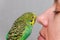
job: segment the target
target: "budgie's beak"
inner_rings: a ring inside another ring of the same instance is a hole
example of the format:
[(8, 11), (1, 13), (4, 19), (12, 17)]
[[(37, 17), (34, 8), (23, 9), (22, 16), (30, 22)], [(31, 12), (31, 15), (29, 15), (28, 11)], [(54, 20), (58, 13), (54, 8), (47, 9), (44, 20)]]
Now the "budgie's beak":
[(35, 14), (34, 17), (32, 24), (34, 25), (36, 21), (37, 16)]
[(35, 14), (34, 19), (35, 23), (34, 21), (35, 24), (36, 20), (37, 16)]
[(37, 16), (34, 14), (33, 17), (32, 21), (29, 23), (33, 26), (35, 24)]

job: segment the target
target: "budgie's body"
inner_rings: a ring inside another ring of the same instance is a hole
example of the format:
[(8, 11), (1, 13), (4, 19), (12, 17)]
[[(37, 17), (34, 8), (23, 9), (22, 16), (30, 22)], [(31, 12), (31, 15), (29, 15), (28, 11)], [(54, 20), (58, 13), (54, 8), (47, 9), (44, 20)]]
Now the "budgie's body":
[(36, 14), (35, 16), (32, 12), (29, 12), (25, 13), (15, 21), (12, 27), (8, 33), (6, 37), (6, 40), (26, 40), (26, 38), (30, 35), (32, 31), (32, 27), (36, 20)]

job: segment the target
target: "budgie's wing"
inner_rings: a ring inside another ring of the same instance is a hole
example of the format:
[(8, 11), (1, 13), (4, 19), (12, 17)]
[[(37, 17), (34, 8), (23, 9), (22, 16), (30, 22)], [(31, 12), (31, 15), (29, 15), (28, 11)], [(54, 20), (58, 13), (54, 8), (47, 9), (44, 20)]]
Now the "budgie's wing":
[(6, 39), (9, 40), (17, 40), (18, 38), (18, 40), (22, 37), (23, 33), (24, 29), (25, 31), (26, 22), (23, 20), (19, 20), (15, 21), (15, 22), (10, 30), (7, 35)]

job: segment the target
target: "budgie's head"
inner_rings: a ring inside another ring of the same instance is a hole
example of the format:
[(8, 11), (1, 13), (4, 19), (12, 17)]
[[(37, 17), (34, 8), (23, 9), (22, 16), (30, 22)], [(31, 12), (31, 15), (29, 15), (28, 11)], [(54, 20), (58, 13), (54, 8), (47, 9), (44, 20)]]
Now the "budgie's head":
[(36, 20), (36, 15), (32, 12), (27, 12), (23, 14), (23, 18), (27, 23), (27, 24), (31, 25), (35, 25), (34, 24)]

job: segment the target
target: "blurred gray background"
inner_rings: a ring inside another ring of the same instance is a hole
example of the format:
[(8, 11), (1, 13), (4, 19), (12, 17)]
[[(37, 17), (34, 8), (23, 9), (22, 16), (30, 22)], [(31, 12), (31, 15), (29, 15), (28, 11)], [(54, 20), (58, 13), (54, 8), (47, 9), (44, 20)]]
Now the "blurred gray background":
[[(11, 27), (13, 23), (16, 19), (17, 18), (23, 13), (26, 12), (30, 11), (28, 12), (35, 12), (37, 16), (39, 15), (47, 9), (52, 5), (54, 0), (0, 0), (0, 40), (7, 40), (5, 38), (7, 32), (8, 34), (8, 32)], [(42, 28), (40, 24), (36, 23), (33, 28), (32, 34), (31, 34), (27, 40), (37, 40), (37, 38), (39, 34), (39, 32), (41, 29)]]

